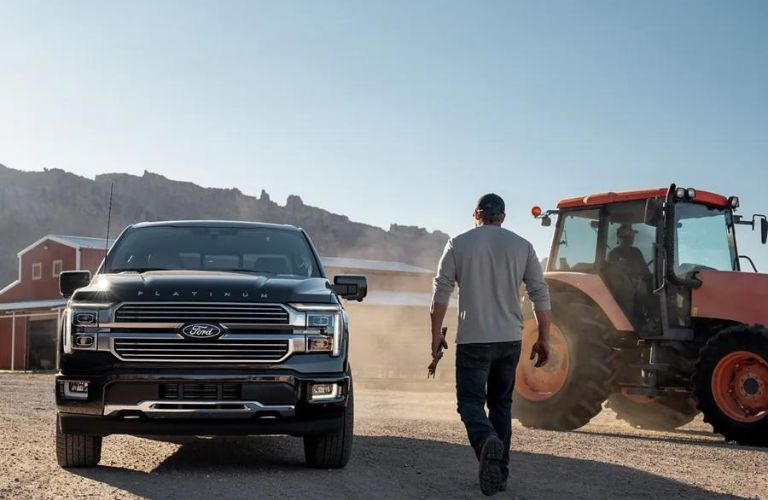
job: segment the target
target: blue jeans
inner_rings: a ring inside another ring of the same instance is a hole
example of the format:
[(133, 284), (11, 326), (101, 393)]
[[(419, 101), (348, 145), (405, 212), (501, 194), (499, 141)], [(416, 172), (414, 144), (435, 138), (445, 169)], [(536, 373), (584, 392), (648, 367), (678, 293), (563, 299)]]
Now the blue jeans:
[[(515, 376), (521, 350), (521, 342), (501, 342), (495, 343), (461, 344), (457, 345), (456, 364), (456, 380), (458, 411), (467, 430), (470, 443), (479, 459), (483, 443), (489, 436), (496, 435), (503, 443), (505, 452), (501, 465), (503, 477), (508, 478), (509, 453), (511, 436), (511, 410), (512, 396), (515, 384)], [(485, 411), (486, 404), (488, 408), (488, 416)]]

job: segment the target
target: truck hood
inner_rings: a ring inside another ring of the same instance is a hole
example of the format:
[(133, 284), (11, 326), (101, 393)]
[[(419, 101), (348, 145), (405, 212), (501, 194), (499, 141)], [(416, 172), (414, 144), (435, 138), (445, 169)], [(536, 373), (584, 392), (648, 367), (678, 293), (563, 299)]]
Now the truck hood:
[(696, 277), (703, 282), (701, 286), (692, 290), (692, 306), (691, 315), (695, 317), (730, 320), (745, 324), (760, 324), (768, 326), (768, 274), (741, 272), (719, 271), (705, 270), (697, 273)]
[(73, 296), (72, 301), (100, 301), (108, 300), (114, 302), (169, 301), (198, 302), (258, 302), (281, 303), (296, 302), (319, 303), (332, 303), (337, 302), (326, 278), (291, 279), (275, 278), (243, 273), (185, 271), (153, 271), (143, 273), (127, 272), (97, 275), (88, 287), (80, 289)]

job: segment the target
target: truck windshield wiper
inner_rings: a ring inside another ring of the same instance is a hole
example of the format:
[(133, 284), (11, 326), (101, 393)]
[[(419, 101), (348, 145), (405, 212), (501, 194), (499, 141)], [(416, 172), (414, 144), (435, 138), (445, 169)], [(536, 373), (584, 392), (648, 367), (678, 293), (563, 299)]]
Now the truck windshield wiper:
[(276, 273), (264, 270), (260, 270), (241, 268), (236, 268), (234, 269), (206, 269), (209, 271), (233, 272), (238, 272), (256, 274), (265, 274), (272, 275)]

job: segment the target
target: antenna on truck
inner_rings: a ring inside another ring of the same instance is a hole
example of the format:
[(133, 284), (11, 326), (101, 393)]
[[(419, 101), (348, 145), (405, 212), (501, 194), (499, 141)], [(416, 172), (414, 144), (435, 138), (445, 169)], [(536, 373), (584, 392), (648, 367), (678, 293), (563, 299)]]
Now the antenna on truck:
[(105, 241), (105, 247), (104, 266), (106, 269), (107, 262), (107, 258), (109, 246), (109, 240), (111, 217), (112, 205), (114, 185), (114, 182), (111, 183), (110, 192), (108, 212), (108, 216)]

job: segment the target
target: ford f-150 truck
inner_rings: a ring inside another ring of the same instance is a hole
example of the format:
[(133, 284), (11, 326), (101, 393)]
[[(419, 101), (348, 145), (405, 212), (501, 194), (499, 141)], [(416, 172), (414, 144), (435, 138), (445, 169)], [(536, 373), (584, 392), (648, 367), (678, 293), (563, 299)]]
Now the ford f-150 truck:
[(58, 373), (55, 380), (57, 409), (56, 450), (58, 463), (64, 467), (89, 467), (99, 463), (103, 436), (114, 434), (145, 435), (236, 435), (285, 434), (303, 437), (306, 460), (311, 467), (342, 468), (350, 458), (353, 434), (353, 400), (352, 377), (348, 360), (348, 319), (340, 299), (363, 300), (368, 290), (365, 276), (337, 275), (332, 285), (326, 276), (317, 253), (306, 232), (293, 226), (242, 222), (204, 221), (138, 223), (127, 228), (114, 243), (95, 275), (78, 271), (61, 273), (60, 292), (68, 299), (59, 340)]

